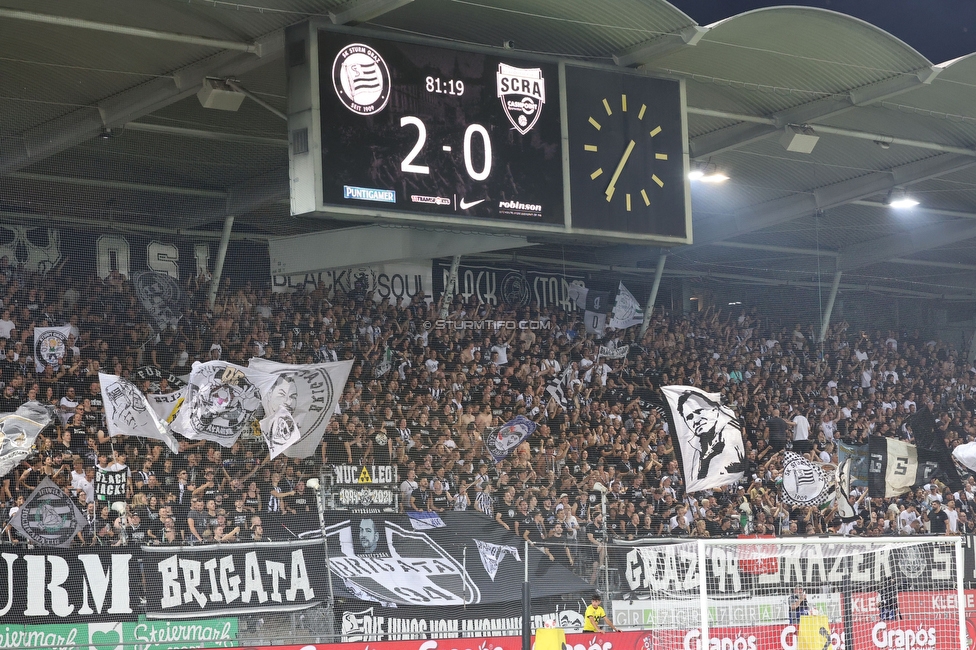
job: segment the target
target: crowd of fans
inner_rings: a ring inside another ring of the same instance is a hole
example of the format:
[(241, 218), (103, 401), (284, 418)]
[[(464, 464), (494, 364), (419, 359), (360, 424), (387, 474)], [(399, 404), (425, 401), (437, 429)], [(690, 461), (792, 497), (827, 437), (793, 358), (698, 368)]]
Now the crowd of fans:
[[(456, 296), (442, 318), (440, 303), (417, 296), (406, 306), (374, 303), (361, 285), (351, 292), (276, 293), (225, 280), (212, 310), (206, 304), (207, 278), (187, 282), (180, 326), (157, 335), (124, 276), (78, 279), (30, 274), (0, 262), (0, 411), (9, 412), (32, 398), (54, 406), (60, 420), (37, 439), (36, 453), (0, 481), (3, 523), (46, 476), (72, 496), (89, 521), (75, 543), (104, 545), (284, 541), (319, 524), (315, 496), (305, 481), (336, 464), (397, 465), (403, 511), (476, 510), (543, 548), (555, 561), (579, 567), (600, 558), (607, 538), (732, 536), (747, 533), (790, 535), (889, 535), (961, 533), (975, 517), (976, 480), (955, 493), (937, 481), (894, 499), (872, 498), (860, 487), (850, 497), (858, 518), (841, 522), (835, 507), (791, 507), (782, 501), (777, 483), (787, 445), (818, 463), (837, 464), (839, 440), (858, 445), (877, 435), (911, 439), (903, 420), (926, 404), (932, 407), (950, 446), (976, 439), (976, 370), (943, 344), (914, 333), (856, 331), (836, 323), (822, 344), (815, 341), (812, 326), (770, 326), (753, 310), (655, 314), (644, 337), (637, 326), (596, 341), (573, 310), (481, 305)], [(252, 355), (292, 364), (356, 359), (320, 452), (308, 459), (270, 459), (258, 436), (226, 450), (212, 443), (183, 440), (178, 455), (153, 440), (107, 436), (97, 372), (133, 377), (144, 391), (172, 391), (168, 375), (185, 375), (194, 361), (221, 359), (244, 365)], [(738, 413), (745, 433), (748, 469), (742, 482), (704, 493), (686, 494), (667, 424), (658, 407), (657, 387), (670, 384), (690, 385), (717, 392)], [(34, 372), (32, 328), (47, 325), (71, 325), (67, 358), (59, 369)], [(519, 413), (539, 423), (536, 432), (501, 462), (492, 461), (481, 438)], [(109, 503), (94, 498), (96, 469), (128, 470), (125, 502)], [(545, 329), (471, 329), (431, 326), (438, 319), (454, 322), (487, 320), (542, 321)], [(599, 345), (614, 337), (631, 347), (625, 359), (598, 358)], [(553, 378), (565, 378), (566, 408), (545, 391)], [(138, 379), (142, 366), (160, 367), (163, 379)], [(26, 544), (11, 526), (5, 527), (2, 543)]]

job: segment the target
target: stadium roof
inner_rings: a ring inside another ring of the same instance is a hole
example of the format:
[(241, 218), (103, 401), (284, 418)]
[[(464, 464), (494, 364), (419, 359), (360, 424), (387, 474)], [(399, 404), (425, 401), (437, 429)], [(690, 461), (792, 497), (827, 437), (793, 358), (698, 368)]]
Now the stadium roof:
[[(971, 56), (935, 64), (897, 38), (861, 20), (822, 9), (786, 6), (758, 9), (704, 27), (664, 0), (200, 0), (0, 0), (0, 219), (47, 219), (96, 227), (217, 230), (225, 215), (236, 215), (235, 232), (261, 237), (343, 227), (343, 223), (289, 217), (286, 123), (250, 99), (236, 113), (203, 109), (195, 96), (205, 77), (230, 78), (278, 111), (286, 110), (282, 28), (312, 17), (379, 31), (494, 47), (512, 39), (516, 49), (631, 67), (687, 81), (691, 160), (723, 170), (731, 179), (722, 185), (693, 184), (694, 245), (669, 250), (667, 271), (747, 282), (812, 282), (839, 269), (845, 285), (868, 285), (901, 294), (976, 298), (976, 60)], [(516, 254), (525, 260), (550, 258), (626, 269), (653, 268), (661, 252), (657, 248), (543, 241)], [(788, 152), (779, 140), (792, 127), (820, 137), (811, 153)], [(922, 204), (909, 211), (886, 205), (891, 190), (905, 190)]]

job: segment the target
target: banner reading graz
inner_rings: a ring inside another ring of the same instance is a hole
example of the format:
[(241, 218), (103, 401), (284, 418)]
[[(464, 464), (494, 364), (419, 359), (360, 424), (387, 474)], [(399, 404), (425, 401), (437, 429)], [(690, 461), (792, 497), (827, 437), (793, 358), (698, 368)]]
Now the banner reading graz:
[(49, 650), (75, 650), (80, 647), (92, 647), (101, 650), (175, 650), (183, 648), (213, 648), (238, 646), (238, 618), (216, 618), (190, 621), (152, 621), (144, 619), (130, 622), (111, 622), (33, 625), (4, 625), (0, 634), (0, 647), (7, 649), (24, 649), (45, 648)]
[[(940, 588), (951, 586), (955, 576), (954, 548), (951, 541), (942, 544), (930, 537), (917, 545), (887, 544), (881, 539), (870, 542), (829, 546), (790, 544), (787, 537), (758, 547), (709, 545), (704, 563), (710, 580), (720, 594), (787, 594), (794, 584), (801, 583), (807, 586), (822, 585), (836, 588), (848, 578), (856, 588), (876, 584), (890, 575), (900, 582), (916, 582)], [(646, 599), (662, 594), (697, 594), (700, 566), (696, 544), (692, 542), (640, 546), (616, 545), (610, 548), (610, 563), (621, 571), (625, 599)], [(759, 550), (778, 561), (760, 565), (753, 560)]]
[[(432, 529), (415, 530), (408, 516), (383, 514), (342, 516), (346, 513), (330, 513), (325, 524), (335, 596), (387, 604), (432, 606), (459, 606), (513, 601), (513, 594), (519, 594), (524, 577), (525, 542), (493, 521), (476, 512), (449, 512), (440, 513), (446, 526)], [(592, 587), (568, 570), (544, 557), (540, 550), (530, 547), (528, 559), (533, 598), (592, 591)]]

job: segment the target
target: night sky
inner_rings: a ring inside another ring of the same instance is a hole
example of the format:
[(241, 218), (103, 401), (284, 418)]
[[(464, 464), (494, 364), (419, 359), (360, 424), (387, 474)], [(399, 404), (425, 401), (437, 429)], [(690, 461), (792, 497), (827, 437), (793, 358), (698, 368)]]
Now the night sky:
[(763, 7), (783, 5), (801, 5), (827, 9), (854, 16), (881, 28), (899, 38), (936, 64), (976, 52), (976, 3), (972, 0), (793, 0), (789, 2), (772, 2), (768, 0), (669, 0), (672, 4), (695, 20), (700, 25), (707, 25), (730, 16)]

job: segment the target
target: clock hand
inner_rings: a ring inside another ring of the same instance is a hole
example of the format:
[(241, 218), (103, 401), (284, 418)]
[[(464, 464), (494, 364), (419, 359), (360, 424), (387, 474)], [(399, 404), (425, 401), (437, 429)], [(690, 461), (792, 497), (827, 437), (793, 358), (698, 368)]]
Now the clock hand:
[(605, 193), (608, 203), (611, 199), (615, 189), (615, 185), (635, 146), (635, 141), (631, 140), (628, 145), (612, 176), (609, 184)]

